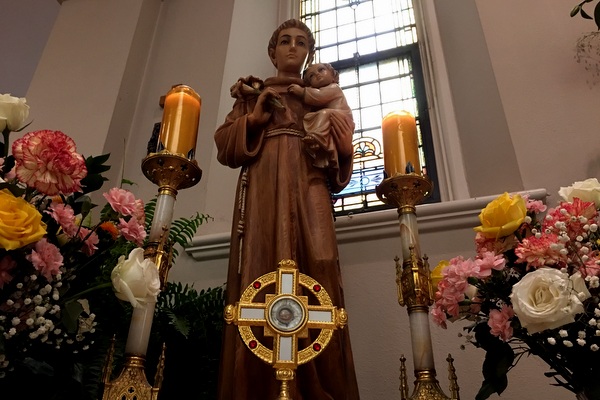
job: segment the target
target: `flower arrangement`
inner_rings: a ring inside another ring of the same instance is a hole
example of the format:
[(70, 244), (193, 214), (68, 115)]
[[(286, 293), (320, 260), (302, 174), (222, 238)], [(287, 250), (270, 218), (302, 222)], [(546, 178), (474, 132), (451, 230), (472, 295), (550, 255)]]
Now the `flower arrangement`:
[(580, 399), (600, 399), (600, 384), (597, 379), (600, 374), (600, 230), (600, 183), (594, 178), (561, 188), (559, 194), (562, 199), (556, 207), (549, 209), (543, 202), (530, 200), (526, 196), (504, 193), (486, 206), (479, 215), (481, 225), (475, 228), (476, 257), (466, 259), (461, 256), (440, 263), (431, 274), (437, 289), (435, 302), (431, 312), (434, 322), (445, 329), (448, 321), (466, 320), (471, 322), (465, 327), (467, 342), (486, 351), (482, 370), (484, 379), (476, 399), (485, 399), (494, 393), (501, 394), (508, 384), (507, 372), (525, 355), (532, 354), (542, 359), (551, 369), (545, 375), (553, 378), (555, 383), (577, 394)]
[[(12, 368), (11, 361), (40, 343), (57, 348), (67, 346), (78, 352), (89, 348), (88, 334), (94, 332), (95, 318), (86, 298), (77, 294), (92, 289), (105, 287), (100, 280), (83, 278), (101, 278), (98, 272), (115, 265), (114, 260), (117, 254), (125, 254), (143, 244), (146, 235), (144, 203), (126, 189), (114, 187), (103, 194), (107, 202), (97, 221), (93, 223), (91, 192), (99, 189), (105, 179), (100, 174), (109, 168), (103, 164), (109, 156), (83, 158), (77, 151), (73, 140), (61, 131), (40, 130), (26, 134), (12, 143), (12, 155), (7, 155), (8, 142), (4, 141), (0, 189), (0, 297), (0, 375)], [(6, 113), (4, 133), (19, 126), (27, 112), (14, 112), (17, 108), (24, 109), (25, 101), (10, 101), (12, 112)], [(18, 123), (14, 124), (11, 115), (17, 115)]]
[[(9, 134), (24, 129), (29, 112), (25, 99), (0, 94), (0, 128), (4, 139), (0, 146), (0, 392), (14, 392), (35, 378), (43, 389), (30, 398), (37, 398), (43, 393), (53, 398), (82, 400), (99, 398), (102, 369), (111, 339), (116, 335), (124, 346), (130, 320), (131, 308), (145, 301), (158, 301), (155, 318), (158, 341), (169, 337), (172, 342), (180, 342), (193, 333), (190, 324), (205, 332), (213, 330), (200, 326), (210, 318), (199, 318), (191, 324), (190, 303), (223, 302), (222, 289), (198, 293), (190, 287), (170, 284), (161, 293), (158, 272), (153, 262), (144, 258), (142, 249), (151, 224), (156, 204), (155, 198), (146, 204), (130, 191), (120, 187), (113, 187), (102, 194), (107, 203), (100, 209), (92, 201), (91, 194), (101, 188), (106, 179), (101, 174), (108, 170), (108, 155), (84, 158), (77, 150), (74, 141), (63, 132), (46, 130), (30, 132), (13, 142), (9, 153)], [(175, 260), (177, 250), (173, 244), (185, 245), (201, 224), (211, 218), (197, 212), (192, 218), (181, 218), (172, 222), (168, 244)], [(162, 343), (157, 341), (155, 348), (160, 349)]]

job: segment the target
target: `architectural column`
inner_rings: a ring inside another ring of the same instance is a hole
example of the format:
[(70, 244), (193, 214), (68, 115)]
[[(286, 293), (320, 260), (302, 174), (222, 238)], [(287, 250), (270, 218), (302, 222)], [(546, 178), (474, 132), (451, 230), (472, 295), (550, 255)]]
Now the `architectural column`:
[(110, 163), (112, 167), (107, 176), (112, 182), (120, 176), (123, 155), (138, 100), (138, 95), (162, 2), (158, 0), (66, 0), (61, 3), (60, 11), (34, 75), (26, 97), (31, 109), (30, 118), (34, 121), (25, 131), (44, 129), (61, 130), (76, 141), (78, 152), (86, 157), (111, 152)]

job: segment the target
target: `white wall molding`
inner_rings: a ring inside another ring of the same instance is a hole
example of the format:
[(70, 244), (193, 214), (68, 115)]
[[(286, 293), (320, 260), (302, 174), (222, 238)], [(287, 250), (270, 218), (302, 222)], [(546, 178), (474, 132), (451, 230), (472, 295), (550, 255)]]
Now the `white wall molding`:
[[(420, 233), (440, 232), (468, 227), (474, 227), (479, 224), (478, 215), (487, 204), (498, 196), (493, 195), (482, 197), (429, 204), (417, 205), (417, 217)], [(395, 237), (399, 235), (398, 215), (396, 210), (386, 210), (382, 211), (339, 217), (336, 222), (337, 240), (339, 244)], [(228, 258), (229, 250), (230, 231), (206, 235), (196, 236), (185, 249), (188, 254), (197, 261), (204, 261)], [(519, 192), (528, 195), (532, 199), (545, 201), (548, 194), (545, 188)]]

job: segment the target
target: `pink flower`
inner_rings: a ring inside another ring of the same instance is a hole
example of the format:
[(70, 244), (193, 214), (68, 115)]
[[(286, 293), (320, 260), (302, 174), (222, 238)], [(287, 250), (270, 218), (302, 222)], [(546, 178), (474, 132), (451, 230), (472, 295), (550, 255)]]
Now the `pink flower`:
[(118, 227), (120, 231), (124, 238), (135, 243), (139, 246), (141, 246), (146, 236), (146, 232), (143, 225), (141, 224), (134, 218), (129, 219), (129, 221), (124, 221), (126, 220), (120, 217)]
[(79, 230), (79, 238), (85, 243), (82, 249), (86, 255), (90, 256), (94, 254), (97, 249), (98, 249), (96, 245), (99, 243), (99, 238), (97, 234), (89, 229), (82, 226)]
[(137, 203), (134, 195), (130, 191), (120, 188), (114, 187), (107, 192), (102, 194), (110, 205), (113, 210), (125, 216), (131, 216), (139, 212)]
[(83, 157), (77, 153), (75, 143), (70, 137), (59, 131), (42, 130), (28, 133), (14, 142), (12, 146), (12, 152), (15, 159), (16, 174), (19, 180), (47, 195), (53, 195), (61, 193), (66, 195), (81, 190), (80, 181), (88, 174)]
[(15, 262), (10, 256), (6, 256), (0, 260), (0, 289), (3, 289), (5, 283), (9, 283), (14, 277), (9, 273), (17, 266), (16, 260)]
[(145, 224), (145, 215), (144, 202), (140, 199), (136, 199), (135, 202), (135, 210), (132, 216), (137, 219), (137, 221), (141, 224)]
[(558, 236), (554, 234), (546, 234), (538, 238), (534, 236), (523, 239), (522, 243), (518, 245), (515, 251), (518, 263), (526, 263), (530, 266), (536, 268), (544, 266), (552, 266), (566, 261), (566, 257), (561, 255), (559, 246), (558, 245)]
[(514, 312), (511, 306), (503, 305), (501, 310), (494, 309), (490, 311), (488, 325), (491, 329), (491, 335), (497, 336), (505, 342), (512, 338), (513, 334), (513, 329), (511, 326), (511, 320), (514, 315)]
[(547, 206), (540, 200), (530, 200), (529, 195), (524, 195), (523, 197), (526, 201), (526, 207), (528, 212), (539, 213), (545, 212), (547, 210)]
[(490, 277), (492, 269), (497, 270), (501, 270), (505, 267), (506, 259), (502, 255), (498, 255), (493, 252), (485, 252), (481, 254), (479, 259), (475, 260), (475, 262), (479, 267), (477, 272), (473, 276), (481, 278)]
[(443, 328), (446, 329), (447, 327), (446, 321), (447, 319), (446, 315), (442, 308), (436, 304), (431, 310), (431, 314), (433, 318), (434, 323)]
[(568, 202), (561, 202), (558, 207), (549, 210), (546, 218), (543, 223), (543, 229), (552, 231), (554, 233), (559, 233), (560, 229), (556, 226), (564, 223), (566, 232), (570, 238), (574, 238), (579, 235), (585, 232), (583, 228), (587, 223), (580, 220), (580, 218), (588, 220), (598, 217), (598, 212), (595, 207), (595, 203), (582, 201), (578, 198), (574, 198), (572, 203)]
[(477, 232), (475, 238), (476, 250), (479, 255), (485, 252), (493, 252), (497, 254), (503, 253), (510, 249), (514, 248), (517, 243), (516, 237), (513, 235), (497, 239), (485, 237), (481, 232)]
[(44, 238), (35, 243), (35, 248), (30, 255), (26, 256), (27, 259), (32, 262), (33, 266), (49, 281), (52, 281), (52, 276), (60, 273), (60, 268), (63, 264), (63, 257), (58, 248), (54, 244), (50, 243)]
[(51, 215), (54, 220), (60, 225), (65, 233), (71, 237), (73, 237), (77, 232), (78, 227), (75, 223), (75, 218), (74, 211), (71, 206), (60, 203), (53, 203), (47, 208), (51, 211), (46, 210), (45, 212)]
[(594, 252), (579, 270), (584, 277), (591, 276), (600, 276), (600, 266), (598, 263), (600, 260), (600, 255), (596, 252)]

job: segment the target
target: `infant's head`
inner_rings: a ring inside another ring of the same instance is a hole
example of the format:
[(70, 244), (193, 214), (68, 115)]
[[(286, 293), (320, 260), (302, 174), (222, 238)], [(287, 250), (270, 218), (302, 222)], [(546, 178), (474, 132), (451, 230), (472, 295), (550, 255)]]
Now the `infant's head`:
[(328, 85), (332, 83), (339, 83), (339, 74), (330, 64), (326, 63), (316, 63), (318, 64), (313, 64), (308, 67), (307, 68), (304, 73), (304, 79), (305, 85), (315, 88), (320, 88)]

